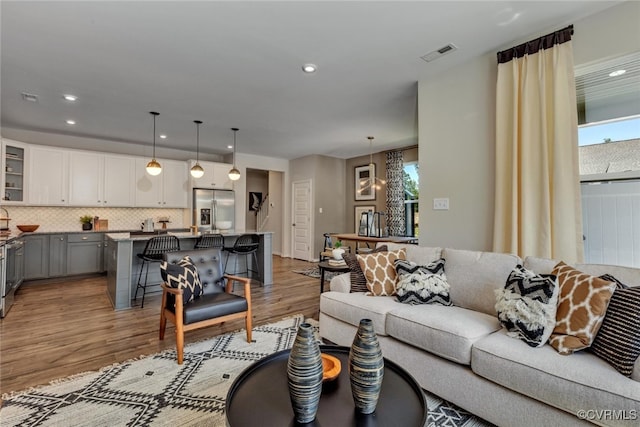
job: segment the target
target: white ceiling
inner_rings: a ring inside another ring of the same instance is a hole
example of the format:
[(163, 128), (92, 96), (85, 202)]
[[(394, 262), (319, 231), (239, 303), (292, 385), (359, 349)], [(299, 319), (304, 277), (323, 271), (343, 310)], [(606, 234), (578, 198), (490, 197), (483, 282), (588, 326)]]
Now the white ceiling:
[[(346, 159), (370, 152), (366, 135), (374, 135), (374, 151), (417, 144), (417, 83), (419, 76), (435, 75), (480, 54), (495, 51), (532, 34), (555, 29), (618, 3), (609, 1), (456, 1), (374, 2), (284, 1), (183, 2), (151, 1), (119, 2), (1, 1), (1, 120), (5, 135), (8, 128), (84, 137), (151, 146), (153, 121), (148, 111), (160, 111), (157, 123), (158, 134), (167, 133), (167, 140), (157, 139), (156, 145), (195, 151), (195, 119), (202, 120), (200, 146), (203, 153), (226, 154), (232, 139), (231, 127), (239, 127), (237, 152), (291, 159), (317, 153)], [(429, 64), (419, 58), (449, 43), (455, 44), (459, 49)], [(318, 72), (304, 75), (300, 67), (307, 62), (317, 64)], [(38, 103), (23, 101), (21, 92), (38, 95)], [(61, 98), (66, 92), (80, 97), (73, 105)], [(78, 122), (73, 128), (64, 123), (70, 117)], [(47, 144), (47, 138), (32, 142)]]

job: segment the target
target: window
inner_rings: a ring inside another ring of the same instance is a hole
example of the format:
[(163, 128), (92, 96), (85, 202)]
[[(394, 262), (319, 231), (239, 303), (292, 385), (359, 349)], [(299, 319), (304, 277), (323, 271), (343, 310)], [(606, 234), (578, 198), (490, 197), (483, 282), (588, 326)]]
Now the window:
[(640, 211), (640, 51), (630, 55), (576, 68), (576, 88), (579, 124), (578, 128), (583, 230), (585, 261), (590, 263), (613, 264), (640, 268)]
[(405, 213), (406, 235), (415, 237), (419, 237), (419, 212), (418, 208), (419, 192), (419, 170), (417, 162), (413, 162), (409, 163), (405, 163), (403, 172), (404, 180), (405, 204)]

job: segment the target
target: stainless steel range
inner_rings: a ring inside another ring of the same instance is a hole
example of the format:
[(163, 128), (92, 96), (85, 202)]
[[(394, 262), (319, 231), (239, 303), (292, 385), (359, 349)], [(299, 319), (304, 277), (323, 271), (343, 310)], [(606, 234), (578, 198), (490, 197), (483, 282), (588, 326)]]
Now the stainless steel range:
[(13, 303), (15, 293), (22, 283), (24, 278), (24, 242), (21, 240), (16, 240), (3, 246), (1, 250), (0, 271), (0, 288), (1, 292), (0, 313), (0, 317), (5, 317)]

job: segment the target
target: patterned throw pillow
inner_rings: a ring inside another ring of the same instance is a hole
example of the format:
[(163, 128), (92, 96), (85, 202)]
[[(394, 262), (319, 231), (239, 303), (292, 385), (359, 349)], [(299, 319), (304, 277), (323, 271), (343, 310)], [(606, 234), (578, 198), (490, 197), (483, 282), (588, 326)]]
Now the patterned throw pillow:
[(546, 344), (556, 324), (556, 316), (559, 288), (556, 276), (546, 274), (538, 275), (531, 271), (526, 269), (521, 265), (517, 265), (510, 274), (503, 289), (495, 290), (497, 301), (495, 307), (500, 321), (507, 330), (507, 335), (521, 340), (532, 347), (540, 347)]
[[(343, 258), (345, 262), (350, 269), (350, 292), (367, 292), (367, 281), (356, 257), (356, 254), (352, 253), (344, 253)], [(382, 245), (379, 247), (374, 249), (372, 253), (385, 252), (388, 250), (387, 245)]]
[(444, 271), (445, 260), (442, 258), (425, 266), (418, 265), (415, 263), (401, 259), (395, 260), (394, 264), (397, 276), (396, 291), (396, 295), (399, 302), (415, 305), (420, 304), (438, 304), (448, 306), (452, 305), (449, 293), (450, 285), (447, 283)]
[(161, 275), (163, 279), (169, 286), (183, 290), (183, 301), (188, 303), (201, 295), (203, 291), (198, 272), (196, 267), (193, 263), (189, 256), (186, 256), (176, 264), (170, 264), (165, 261), (161, 262)]
[(599, 276), (617, 284), (617, 288), (614, 292), (607, 309), (601, 328), (596, 336), (590, 349), (594, 354), (606, 361), (625, 376), (631, 376), (635, 362), (640, 356), (640, 287), (628, 287), (609, 275)]
[(616, 286), (613, 282), (583, 273), (560, 261), (554, 268), (552, 274), (557, 276), (560, 287), (560, 293), (555, 327), (550, 339), (550, 344), (561, 354), (567, 355), (590, 346), (595, 338), (604, 318), (610, 300)]
[(394, 266), (395, 259), (405, 259), (406, 253), (405, 249), (401, 249), (397, 251), (392, 251), (363, 255), (356, 255), (361, 268), (367, 281), (368, 295), (379, 296), (390, 296), (395, 294), (396, 288), (396, 272)]

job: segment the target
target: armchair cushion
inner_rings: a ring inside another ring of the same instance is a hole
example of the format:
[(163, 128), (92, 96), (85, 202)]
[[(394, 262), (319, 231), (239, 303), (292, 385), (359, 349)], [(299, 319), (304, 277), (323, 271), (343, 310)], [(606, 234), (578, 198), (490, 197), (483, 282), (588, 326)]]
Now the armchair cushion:
[(183, 300), (185, 303), (190, 302), (201, 295), (203, 291), (198, 272), (196, 267), (189, 256), (185, 256), (176, 264), (169, 263), (165, 261), (161, 262), (161, 275), (164, 281), (169, 284), (172, 288), (183, 289)]
[(225, 316), (231, 314), (242, 312), (248, 310), (248, 304), (246, 299), (237, 295), (223, 292), (221, 293), (205, 294), (188, 304), (185, 304), (183, 308), (183, 323), (187, 325), (214, 318)]

